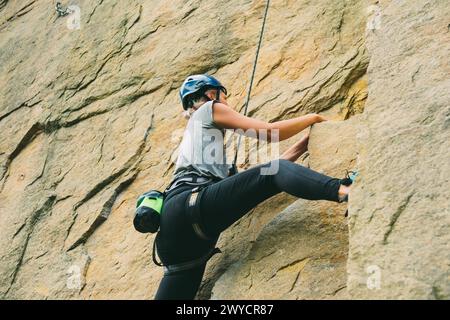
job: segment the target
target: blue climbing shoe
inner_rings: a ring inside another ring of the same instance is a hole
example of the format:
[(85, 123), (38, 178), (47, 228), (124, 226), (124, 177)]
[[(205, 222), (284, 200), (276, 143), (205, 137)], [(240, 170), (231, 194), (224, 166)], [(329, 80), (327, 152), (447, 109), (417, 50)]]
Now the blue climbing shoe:
[(342, 185), (349, 186), (354, 182), (359, 173), (356, 171), (348, 171), (347, 169), (346, 173), (346, 177), (342, 179), (340, 179)]
[[(347, 186), (351, 186), (356, 179), (356, 177), (360, 174), (356, 171), (347, 171), (346, 176), (346, 178), (342, 179), (341, 180), (341, 184)], [(348, 202), (348, 195), (346, 195), (341, 202)], [(347, 217), (348, 217), (348, 209), (347, 209), (344, 216)]]

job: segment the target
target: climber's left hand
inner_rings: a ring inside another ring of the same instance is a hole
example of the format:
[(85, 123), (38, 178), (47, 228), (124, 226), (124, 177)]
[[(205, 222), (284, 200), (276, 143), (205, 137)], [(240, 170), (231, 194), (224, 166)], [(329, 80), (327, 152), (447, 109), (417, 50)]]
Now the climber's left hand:
[(302, 155), (308, 150), (309, 137), (309, 133), (305, 135), (297, 142), (282, 154), (280, 158), (281, 159), (290, 160), (288, 161), (294, 162)]

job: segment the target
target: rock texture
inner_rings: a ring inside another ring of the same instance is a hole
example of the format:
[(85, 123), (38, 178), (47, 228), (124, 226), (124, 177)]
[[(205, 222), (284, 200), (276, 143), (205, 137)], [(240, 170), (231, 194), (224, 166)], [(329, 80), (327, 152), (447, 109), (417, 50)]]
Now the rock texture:
[(367, 45), (371, 58), (368, 72), (369, 82), (369, 95), (362, 120), (359, 138), (361, 142), (359, 164), (361, 176), (352, 193), (350, 204), (350, 244), (348, 268), (348, 289), (353, 298), (393, 298), (450, 299), (450, 186), (449, 182), (450, 164), (450, 69), (448, 57), (450, 52), (449, 7), (445, 1), (381, 1), (382, 15), (380, 29), (367, 32)]
[[(231, 94), (229, 103), (242, 110), (264, 7), (264, 1), (234, 0), (228, 1), (125, 1), (81, 0), (61, 3), (79, 8), (73, 15), (57, 18), (53, 3), (33, 0), (17, 1), (0, 0), (0, 253), (0, 297), (4, 299), (152, 299), (163, 272), (150, 262), (152, 236), (135, 233), (131, 223), (136, 196), (151, 188), (162, 188), (170, 181), (177, 147), (185, 124), (176, 92), (186, 74), (208, 72), (220, 78)], [(349, 235), (343, 213), (346, 206), (299, 201), (283, 193), (260, 205), (221, 236), (219, 244), (225, 253), (214, 257), (209, 264), (198, 298), (220, 297), (275, 298), (450, 298), (448, 234), (449, 220), (448, 184), (449, 162), (449, 48), (448, 9), (444, 1), (349, 1), (272, 0), (248, 115), (271, 122), (320, 111), (336, 121), (313, 127), (309, 155), (302, 163), (331, 175), (344, 176), (345, 169), (357, 167), (362, 173), (351, 194)], [(281, 144), (281, 152), (300, 137), (295, 137)], [(249, 167), (248, 159), (244, 158), (242, 168)], [(75, 28), (78, 12), (80, 29)]]

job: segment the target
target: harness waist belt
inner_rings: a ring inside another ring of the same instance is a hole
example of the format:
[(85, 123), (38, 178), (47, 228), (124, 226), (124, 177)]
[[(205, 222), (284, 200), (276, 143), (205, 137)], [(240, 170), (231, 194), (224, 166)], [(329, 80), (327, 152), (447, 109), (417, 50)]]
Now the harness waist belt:
[(199, 184), (201, 185), (210, 182), (214, 181), (214, 179), (202, 176), (197, 176), (199, 175), (191, 174), (193, 175), (189, 175), (183, 176), (175, 180), (166, 188), (165, 192), (168, 192), (183, 184), (195, 184), (195, 185)]

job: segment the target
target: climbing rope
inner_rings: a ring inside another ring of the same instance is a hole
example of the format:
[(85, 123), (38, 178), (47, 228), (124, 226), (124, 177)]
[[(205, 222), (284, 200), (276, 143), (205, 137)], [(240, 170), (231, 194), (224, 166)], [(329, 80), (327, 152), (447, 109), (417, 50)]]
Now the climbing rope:
[[(251, 76), (247, 95), (244, 110), (244, 114), (246, 117), (247, 113), (248, 107), (250, 101), (251, 93), (255, 75), (258, 59), (261, 46), (267, 18), (269, 8), (270, 4), (270, 0), (267, 0), (261, 29), (259, 37), (259, 40), (257, 48)], [(234, 158), (232, 165), (233, 169), (236, 170), (236, 164), (237, 160), (238, 152), (241, 142), (241, 135), (239, 135), (238, 140), (238, 142)]]

